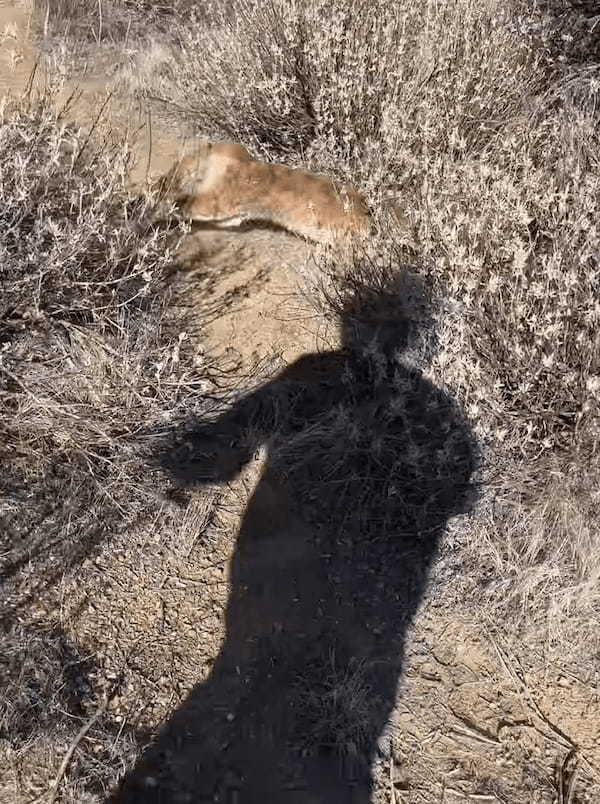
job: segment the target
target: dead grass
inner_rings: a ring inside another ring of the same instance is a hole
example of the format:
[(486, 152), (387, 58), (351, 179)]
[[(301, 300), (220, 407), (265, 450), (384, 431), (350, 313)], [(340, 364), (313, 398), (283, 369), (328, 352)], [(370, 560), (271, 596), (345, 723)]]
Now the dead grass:
[[(25, 573), (37, 584), (78, 564), (115, 524), (141, 515), (148, 495), (135, 480), (140, 458), (132, 444), (167, 410), (173, 413), (178, 403), (168, 397), (181, 350), (176, 333), (167, 334), (164, 317), (163, 274), (172, 259), (163, 234), (145, 225), (143, 208), (129, 215), (123, 185), (128, 163), (127, 150), (98, 148), (85, 133), (67, 128), (46, 97), (38, 101), (5, 102), (2, 110), (0, 141), (2, 217), (1, 374), (3, 497), (4, 578), (14, 581)], [(31, 564), (36, 554), (49, 572)]]
[[(200, 22), (161, 6), (143, 31), (166, 43), (154, 68), (145, 62), (145, 92), (192, 122), (201, 134), (242, 141), (259, 156), (323, 170), (357, 184), (366, 192), (382, 230), (378, 242), (347, 265), (324, 253), (318, 266), (325, 279), (325, 313), (339, 317), (354, 293), (376, 285), (381, 263), (387, 273), (409, 261), (442, 299), (431, 338), (414, 346), (414, 359), (433, 380), (460, 398), (485, 450), (485, 492), (479, 516), (453, 545), (462, 573), (480, 604), (469, 613), (522, 640), (546, 639), (565, 662), (591, 657), (596, 649), (600, 566), (597, 475), (600, 468), (599, 212), (600, 178), (598, 17), (586, 4), (460, 0), (395, 4), (336, 0), (237, 0), (232, 4), (209, 3), (210, 14)], [(10, 606), (30, 599), (42, 565), (45, 579), (77, 561), (110, 532), (154, 511), (146, 486), (139, 478), (141, 437), (190, 412), (196, 389), (203, 387), (182, 342), (162, 328), (163, 303), (154, 302), (165, 260), (161, 234), (129, 225), (118, 193), (122, 168), (108, 168), (101, 155), (75, 156), (83, 142), (41, 112), (8, 110), (0, 139), (3, 226), (3, 379), (4, 517), (9, 543)], [(132, 30), (127, 2), (104, 5), (102, 25), (92, 2), (84, 22), (81, 4), (64, 2), (53, 13), (57, 31), (70, 19), (71, 35), (119, 39)], [(160, 35), (162, 11), (169, 13), (169, 41)], [(406, 226), (394, 230), (393, 207), (400, 208)], [(74, 532), (87, 534), (84, 546), (74, 545)]]
[(159, 3), (152, 0), (35, 0), (36, 9), (45, 35), (49, 35), (59, 38), (65, 38), (79, 45), (84, 41), (91, 43), (127, 44), (128, 40), (135, 40), (143, 34), (150, 32), (154, 34), (164, 33), (173, 17), (181, 21), (186, 18), (202, 19), (203, 15), (201, 5), (187, 0), (165, 0)]
[[(574, 622), (589, 622), (597, 608), (595, 491), (583, 479), (595, 476), (598, 463), (600, 347), (598, 339), (598, 193), (600, 189), (598, 123), (599, 68), (590, 43), (596, 20), (582, 13), (571, 17), (518, 2), (483, 4), (459, 1), (444, 5), (381, 6), (365, 15), (360, 5), (331, 2), (254, 4), (245, 0), (209, 28), (182, 29), (181, 50), (174, 55), (170, 73), (160, 73), (157, 92), (188, 114), (202, 132), (243, 141), (262, 156), (308, 165), (361, 183), (383, 223), (396, 203), (409, 225), (396, 235), (432, 282), (444, 288), (445, 302), (433, 366), (434, 376), (459, 393), (487, 448), (496, 502), (493, 535), (500, 594), (488, 600), (496, 614), (522, 607), (535, 620), (546, 605), (553, 612), (551, 628), (570, 621), (571, 639), (582, 647)], [(384, 234), (374, 249), (388, 261), (397, 259), (393, 237)], [(472, 534), (472, 560), (477, 564), (482, 537)], [(339, 266), (324, 262), (322, 272), (339, 275)], [(575, 48), (585, 28), (589, 49)]]
[[(61, 609), (61, 589), (118, 534), (159, 531), (174, 525), (165, 500), (157, 492), (148, 463), (156, 439), (203, 400), (213, 368), (209, 359), (200, 361), (185, 337), (183, 320), (169, 312), (165, 275), (173, 259), (168, 243), (173, 237), (148, 225), (148, 210), (127, 200), (123, 184), (130, 159), (125, 143), (109, 148), (96, 133), (67, 126), (50, 95), (3, 101), (0, 110), (0, 455), (0, 542), (2, 587), (0, 689), (0, 744), (3, 757), (14, 771), (30, 761), (37, 770), (28, 775), (23, 789), (12, 787), (21, 770), (3, 780), (0, 794), (6, 801), (43, 793), (83, 722), (93, 715), (109, 691), (95, 675), (91, 657), (80, 655), (60, 629), (49, 627), (50, 612)], [(135, 743), (103, 714), (71, 761), (66, 782), (71, 800), (81, 802), (106, 789), (117, 765)]]
[[(93, 656), (81, 654), (58, 626), (51, 630), (15, 624), (2, 637), (3, 650), (0, 665), (0, 751), (6, 768), (10, 767), (13, 773), (4, 774), (0, 792), (5, 800), (21, 800), (27, 790), (29, 800), (41, 793), (45, 801), (50, 801), (53, 791), (51, 780), (59, 779), (56, 788), (57, 801), (90, 802), (99, 800), (94, 794), (106, 789), (112, 780), (115, 764), (134, 760), (136, 745), (135, 736), (107, 718), (101, 709), (104, 702), (117, 687), (119, 681), (115, 680), (102, 688)], [(59, 778), (58, 769), (74, 743), (81, 723), (93, 726), (83, 745), (78, 744), (66, 770)], [(28, 768), (26, 772), (15, 774), (24, 781), (26, 788), (10, 784), (15, 777), (14, 769)]]
[(368, 675), (360, 661), (353, 660), (342, 671), (333, 657), (322, 657), (322, 662), (316, 662), (298, 678), (296, 696), (297, 703), (296, 726), (299, 745), (306, 751), (316, 744), (340, 755), (354, 758), (360, 756), (369, 742), (368, 730), (370, 719), (370, 708), (375, 691), (369, 687)]
[[(157, 79), (158, 92), (187, 113), (201, 132), (242, 141), (264, 156), (304, 163), (359, 182), (382, 217), (397, 203), (407, 218), (418, 259), (450, 288), (453, 303), (461, 308), (461, 333), (453, 332), (454, 350), (460, 342), (461, 355), (452, 368), (476, 418), (482, 412), (495, 438), (504, 443), (507, 429), (513, 434), (512, 451), (528, 457), (572, 447), (574, 430), (584, 453), (597, 441), (595, 378), (598, 374), (596, 329), (598, 145), (596, 112), (599, 72), (594, 62), (574, 66), (562, 16), (559, 36), (555, 17), (519, 2), (483, 4), (460, 0), (444, 5), (391, 7), (385, 3), (366, 14), (360, 4), (281, 2), (265, 4), (239, 0), (234, 14), (224, 7), (212, 25), (182, 28), (180, 49)], [(558, 40), (568, 47), (559, 54)]]

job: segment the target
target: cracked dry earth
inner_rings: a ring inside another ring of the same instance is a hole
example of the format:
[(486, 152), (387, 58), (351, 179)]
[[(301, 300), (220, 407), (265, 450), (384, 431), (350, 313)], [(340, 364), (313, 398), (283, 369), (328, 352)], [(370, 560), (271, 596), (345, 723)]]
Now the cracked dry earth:
[[(379, 804), (530, 802), (536, 804), (600, 801), (600, 702), (587, 679), (547, 650), (541, 639), (525, 646), (503, 624), (483, 622), (476, 612), (480, 591), (461, 569), (460, 543), (469, 518), (452, 520), (417, 615), (404, 636), (405, 657), (395, 704), (372, 757), (374, 782), (369, 798)], [(101, 689), (116, 688), (104, 716), (114, 735), (110, 756), (113, 778), (130, 767), (133, 750), (125, 744), (131, 731), (143, 745), (201, 684), (208, 688), (218, 657), (235, 625), (226, 619), (240, 524), (264, 468), (265, 450), (258, 450), (239, 475), (188, 494), (183, 501), (165, 503), (157, 518), (107, 541), (72, 575), (37, 596), (19, 616), (42, 633), (58, 627), (87, 663), (81, 687), (99, 698)], [(288, 233), (250, 227), (239, 231), (194, 230), (183, 245), (182, 267), (173, 281), (198, 309), (198, 349), (228, 354), (244, 374), (253, 374), (257, 364), (266, 378), (305, 355), (336, 349), (336, 335), (323, 330), (298, 291), (298, 278), (312, 248)], [(177, 766), (177, 752), (192, 758), (193, 772), (180, 771), (181, 786), (162, 799), (156, 792), (160, 774), (156, 767), (144, 775), (146, 787), (123, 796), (122, 801), (341, 802), (368, 803), (359, 775), (351, 766), (361, 739), (350, 728), (328, 760), (323, 777), (335, 766), (346, 781), (343, 790), (306, 782), (301, 772), (308, 745), (278, 774), (282, 787), (261, 799), (244, 787), (244, 766), (238, 745), (246, 704), (241, 681), (229, 696), (221, 689), (203, 727), (213, 735), (214, 766), (181, 738), (165, 756)], [(295, 562), (305, 574), (324, 571), (324, 583), (337, 583), (310, 556), (286, 554), (286, 538), (308, 527), (286, 506), (285, 489), (274, 485), (263, 488), (259, 513), (270, 534), (255, 565), (264, 585), (275, 584), (286, 562)], [(33, 742), (27, 763), (15, 763), (7, 739), (0, 752), (0, 800), (24, 804), (49, 787), (67, 747)], [(323, 699), (334, 696), (350, 711), (353, 729), (372, 690), (363, 684), (360, 665), (349, 664), (348, 674), (315, 692)], [(154, 126), (151, 172), (169, 167), (181, 140)], [(121, 96), (110, 113), (115, 128), (137, 113), (142, 127), (146, 114)], [(81, 122), (106, 91), (100, 86), (87, 90), (73, 113)], [(12, 18), (9, 45), (18, 45), (21, 18)], [(90, 750), (105, 751), (92, 727), (85, 738)], [(20, 57), (12, 86), (25, 75), (26, 54)], [(0, 3), (0, 32), (14, 8)], [(142, 165), (149, 145), (142, 132), (137, 141)], [(81, 801), (103, 801), (97, 791), (82, 791)], [(227, 763), (231, 745), (236, 762)], [(310, 688), (301, 700), (312, 700)]]

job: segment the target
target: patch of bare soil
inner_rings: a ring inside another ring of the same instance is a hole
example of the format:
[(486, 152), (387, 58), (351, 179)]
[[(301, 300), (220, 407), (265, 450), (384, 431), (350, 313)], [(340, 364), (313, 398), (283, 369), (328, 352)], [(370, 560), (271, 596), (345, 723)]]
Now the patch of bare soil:
[(32, 19), (31, 5), (26, 3), (17, 3), (10, 0), (1, 0), (0, 5), (0, 94), (4, 94), (7, 90), (20, 91), (25, 87), (35, 64), (35, 51), (30, 38)]
[[(312, 247), (287, 233), (254, 226), (230, 232), (196, 227), (184, 243), (172, 290), (174, 302), (196, 310), (198, 330), (186, 333), (198, 349), (225, 354), (238, 368), (240, 380), (254, 378), (254, 391), (213, 423), (195, 423), (177, 452), (164, 458), (184, 490), (165, 499), (162, 516), (174, 520), (170, 538), (149, 538), (147, 528), (114, 539), (55, 588), (41, 592), (19, 616), (44, 633), (56, 628), (76, 647), (82, 682), (100, 698), (110, 690), (103, 719), (113, 738), (110, 751), (91, 728), (81, 741), (125, 780), (111, 802), (308, 802), (494, 804), (498, 802), (548, 804), (597, 800), (600, 759), (600, 703), (590, 681), (544, 664), (540, 647), (518, 651), (503, 643), (497, 626), (485, 631), (470, 610), (477, 600), (458, 605), (451, 592), (453, 574), (462, 572), (453, 548), (443, 546), (449, 521), (469, 508), (462, 496), (473, 466), (471, 438), (452, 400), (413, 369), (406, 368), (397, 397), (362, 374), (338, 345), (344, 334), (325, 332), (298, 291), (298, 279)], [(119, 132), (136, 129), (137, 181), (168, 168), (181, 147), (183, 135), (160, 127), (147, 108), (115, 94), (106, 103), (101, 125)], [(32, 740), (27, 763), (16, 760), (9, 735), (1, 742), (1, 800), (24, 804), (49, 789), (69, 746), (50, 753), (46, 742)], [(13, 59), (12, 86), (20, 85), (31, 63), (22, 33), (27, 17), (0, 3), (3, 66)], [(86, 88), (70, 112), (81, 125), (91, 123), (111, 89), (102, 80)], [(380, 442), (376, 477), (386, 476), (388, 502), (383, 508), (364, 465), (364, 443)], [(435, 471), (451, 432), (452, 480), (439, 485)], [(87, 789), (79, 800), (103, 801), (101, 785)], [(420, 475), (410, 463), (410, 446), (419, 445)], [(392, 523), (404, 522), (403, 538), (391, 537)], [(426, 511), (425, 496), (436, 493), (439, 505)], [(144, 748), (133, 763), (131, 740)], [(93, 706), (79, 715), (82, 724), (93, 715)], [(348, 458), (346, 439), (356, 439)], [(0, 70), (0, 92), (8, 75)]]

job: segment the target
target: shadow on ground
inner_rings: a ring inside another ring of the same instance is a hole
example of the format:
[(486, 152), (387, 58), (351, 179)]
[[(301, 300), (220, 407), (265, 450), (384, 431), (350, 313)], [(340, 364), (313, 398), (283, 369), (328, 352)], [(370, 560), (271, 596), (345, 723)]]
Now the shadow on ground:
[(368, 804), (371, 796), (373, 763), (388, 750), (384, 731), (396, 698), (407, 632), (426, 589), (428, 573), (449, 517), (469, 509), (474, 456), (472, 437), (458, 407), (448, 395), (427, 381), (406, 356), (416, 334), (404, 291), (390, 290), (350, 295), (341, 315), (342, 347), (339, 351), (306, 355), (209, 424), (198, 422), (163, 458), (164, 464), (183, 486), (233, 479), (261, 445), (268, 447), (264, 470), (244, 515), (232, 564), (226, 638), (208, 681), (192, 690), (110, 800), (118, 804), (222, 801), (243, 804), (307, 802)]

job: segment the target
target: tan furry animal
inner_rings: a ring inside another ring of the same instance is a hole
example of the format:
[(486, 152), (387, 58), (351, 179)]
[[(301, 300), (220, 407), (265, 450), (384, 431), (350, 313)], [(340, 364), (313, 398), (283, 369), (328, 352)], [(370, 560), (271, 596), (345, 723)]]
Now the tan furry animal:
[(159, 180), (157, 187), (164, 198), (177, 202), (183, 215), (195, 221), (209, 222), (219, 226), (238, 226), (246, 221), (268, 221), (316, 242), (329, 243), (366, 236), (370, 230), (370, 219), (365, 201), (359, 193), (347, 185), (338, 186), (328, 177), (278, 164), (269, 164), (254, 159), (242, 145), (230, 143), (202, 143), (194, 152), (175, 163), (168, 173)]

